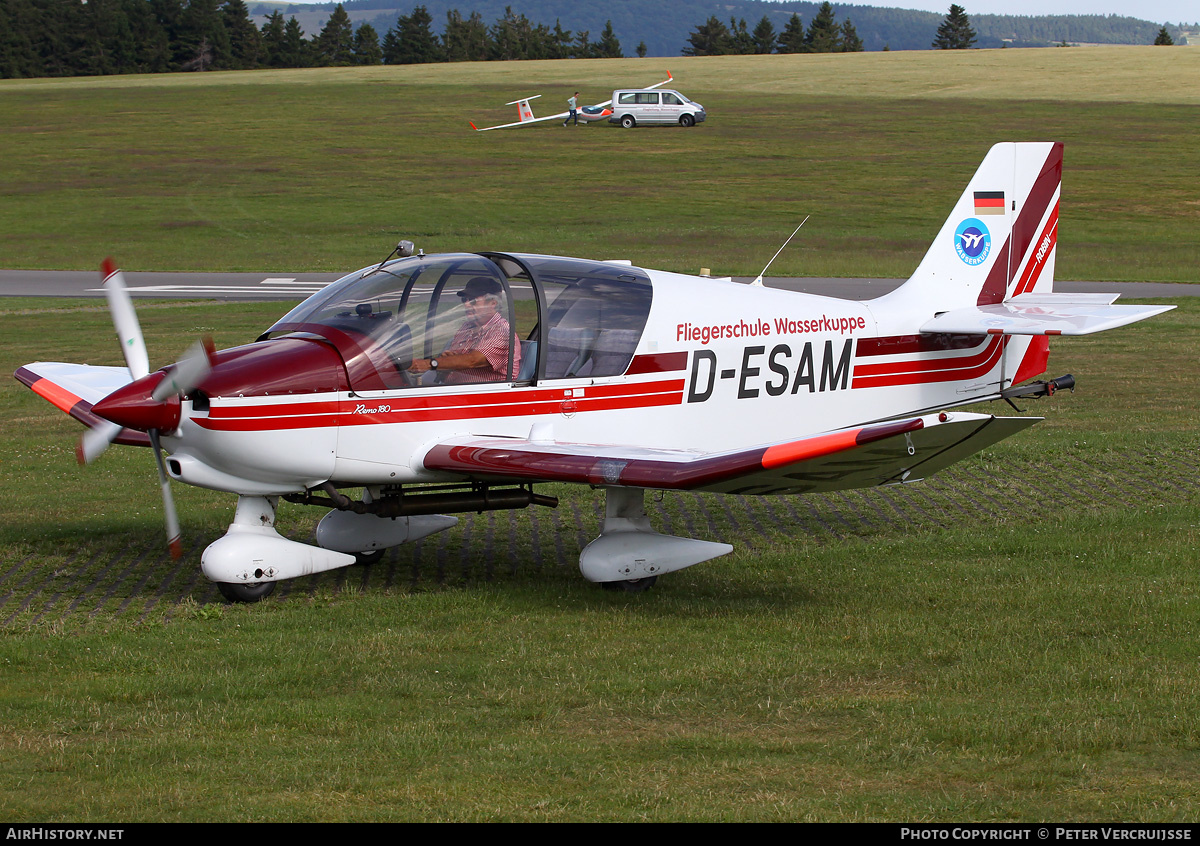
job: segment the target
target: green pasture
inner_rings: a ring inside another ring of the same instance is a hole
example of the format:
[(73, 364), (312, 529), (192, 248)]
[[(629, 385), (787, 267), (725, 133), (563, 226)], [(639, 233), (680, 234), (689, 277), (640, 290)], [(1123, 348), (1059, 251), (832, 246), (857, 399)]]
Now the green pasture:
[[(232, 516), (233, 497), (176, 485), (188, 556), (179, 575), (169, 575), (152, 460), (144, 450), (114, 448), (90, 468), (77, 468), (71, 451), (80, 427), (14, 381), (0, 384), (0, 452), (7, 493), (0, 507), (0, 813), (10, 821), (771, 820), (1194, 820), (1200, 805), (1200, 713), (1198, 413), (1200, 304), (1187, 297), (1179, 309), (1127, 329), (1055, 343), (1049, 366), (1078, 376), (1079, 391), (1026, 405), (1048, 420), (980, 455), (921, 485), (929, 504), (909, 522), (847, 524), (830, 534), (724, 527), (716, 536), (738, 541), (734, 554), (666, 577), (647, 595), (613, 595), (584, 582), (573, 565), (534, 564), (526, 533), (533, 515), (518, 513), (510, 560), (488, 571), (459, 529), (446, 534), (453, 560), (444, 581), (367, 585), (365, 574), (247, 606), (224, 606), (198, 572), (199, 537), (217, 537)], [(94, 301), (6, 300), (0, 310), (0, 366), (48, 358), (117, 363), (106, 312)], [(166, 360), (189, 336), (210, 331), (221, 346), (251, 338), (280, 312), (280, 304), (143, 303), (139, 311), (153, 361)], [(599, 492), (550, 486), (566, 516), (575, 508), (595, 526)], [(281, 529), (304, 538), (321, 512), (284, 505)], [(890, 507), (886, 493), (852, 500), (865, 513)], [(964, 505), (981, 504), (988, 517), (956, 520)], [(126, 567), (142, 574), (136, 585), (113, 580)], [(555, 540), (576, 555), (575, 531)]]
[[(1062, 279), (1194, 282), (1200, 240), (1187, 236), (1199, 219), (1200, 150), (1195, 133), (1200, 105), (1200, 55), (1192, 49), (1116, 48), (496, 63), (70, 79), (0, 81), (0, 267), (92, 269), (107, 254), (130, 270), (242, 270), (275, 273), (353, 269), (383, 256), (400, 236), (427, 250), (517, 249), (606, 258), (689, 272), (754, 275), (806, 214), (810, 222), (771, 270), (778, 275), (905, 276), (912, 271), (989, 145), (1004, 140), (1062, 140), (1066, 150), (1058, 271)], [(696, 129), (545, 126), (477, 134), (468, 127), (512, 121), (512, 98), (539, 93), (538, 112), (557, 112), (575, 88), (587, 103), (607, 99), (613, 87), (658, 82), (669, 70), (681, 90), (706, 104), (712, 119)]]
[[(366, 568), (250, 606), (224, 606), (197, 570), (202, 539), (218, 536), (232, 517), (233, 496), (175, 485), (187, 554), (178, 573), (155, 541), (164, 535), (153, 462), (146, 450), (114, 448), (86, 469), (73, 461), (79, 426), (11, 378), (0, 385), (0, 818), (15, 821), (1194, 821), (1200, 809), (1200, 434), (1200, 303), (1184, 297), (1178, 309), (1118, 331), (1052, 342), (1049, 374), (1074, 373), (1078, 391), (1018, 405), (1046, 421), (917, 486), (920, 506), (900, 514), (895, 488), (846, 497), (843, 523), (804, 497), (746, 502), (668, 494), (654, 513), (683, 523), (706, 509), (718, 530), (696, 536), (736, 541), (733, 554), (668, 576), (642, 596), (604, 592), (535, 552), (557, 542), (570, 560), (596, 523), (600, 492), (550, 485), (568, 532), (546, 539), (547, 514), (518, 513), (502, 542), (511, 559), (485, 564), (478, 533), (447, 532), (445, 577), (381, 582)], [(91, 268), (110, 252), (127, 268), (284, 271), (348, 269), (382, 258), (401, 235), (429, 250), (518, 248), (735, 274), (755, 274), (805, 213), (814, 215), (772, 273), (901, 276), (911, 271), (987, 147), (996, 140), (1052, 138), (1067, 142), (1058, 274), (1065, 278), (1196, 281), (1197, 165), (1198, 54), (1188, 50), (1076, 49), (913, 54), (538, 63), (0, 82), (0, 267)], [(471, 134), (465, 120), (502, 122), (514, 96), (577, 86), (598, 101), (610, 85), (655, 80), (661, 68), (712, 111), (712, 122), (692, 130), (591, 127)], [(120, 354), (100, 300), (0, 299), (0, 374), (37, 359), (119, 364)], [(225, 347), (249, 341), (287, 309), (287, 303), (138, 302), (151, 362), (164, 364), (201, 333)], [(284, 504), (280, 530), (303, 539), (321, 512)], [(793, 507), (813, 530), (781, 530), (770, 515)]]

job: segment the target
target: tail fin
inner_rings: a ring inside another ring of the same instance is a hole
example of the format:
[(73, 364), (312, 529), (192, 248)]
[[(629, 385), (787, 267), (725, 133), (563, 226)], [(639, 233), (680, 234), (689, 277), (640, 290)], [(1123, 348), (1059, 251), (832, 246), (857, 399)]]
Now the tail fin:
[(997, 304), (1019, 294), (1052, 292), (1064, 145), (1059, 142), (1033, 143), (1003, 143), (993, 146), (968, 184), (915, 273), (895, 294), (907, 300), (920, 299), (941, 310)]
[(533, 96), (506, 103), (506, 105), (517, 105), (518, 109), (518, 122), (522, 123), (536, 121), (530, 103), (531, 100), (541, 96), (542, 95), (533, 95)]
[(1113, 305), (1116, 295), (1052, 293), (1062, 168), (1062, 143), (1049, 143), (1002, 143), (991, 148), (913, 276), (902, 286), (877, 302), (890, 308), (872, 308), (878, 313), (895, 313), (901, 320), (918, 316), (917, 331), (924, 334), (942, 334), (1003, 336), (1000, 384), (1023, 381), (1046, 369), (1049, 335), (1083, 335), (1106, 330), (1151, 317), (1175, 306)]

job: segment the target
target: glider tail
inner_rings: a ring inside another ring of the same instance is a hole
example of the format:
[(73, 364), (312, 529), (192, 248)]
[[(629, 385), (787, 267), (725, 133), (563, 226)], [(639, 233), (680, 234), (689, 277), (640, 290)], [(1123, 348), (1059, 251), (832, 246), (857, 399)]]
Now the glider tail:
[(541, 95), (535, 95), (532, 97), (520, 99), (506, 104), (507, 105), (517, 105), (519, 123), (533, 122), (536, 120), (531, 106), (530, 101)]

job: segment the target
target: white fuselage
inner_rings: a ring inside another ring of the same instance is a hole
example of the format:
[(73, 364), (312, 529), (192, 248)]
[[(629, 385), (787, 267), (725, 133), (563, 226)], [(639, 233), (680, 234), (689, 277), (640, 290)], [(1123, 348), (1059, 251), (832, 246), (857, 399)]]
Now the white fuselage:
[(367, 391), (342, 391), (296, 396), (212, 397), (208, 413), (195, 413), (186, 402), (179, 438), (167, 439), (168, 448), (179, 448), (171, 467), (181, 481), (242, 493), (266, 494), (294, 491), (330, 480), (345, 484), (380, 485), (435, 481), (442, 477), (423, 468), (421, 459), (432, 445), (460, 436), (530, 438), (536, 441), (720, 452), (798, 438), (854, 424), (955, 405), (995, 393), (1006, 384), (1028, 340), (983, 335), (962, 336), (958, 348), (921, 348), (917, 314), (908, 327), (895, 326), (881, 339), (871, 304), (649, 270), (654, 289), (653, 306), (628, 373), (619, 376), (558, 379), (529, 384), (436, 385)]

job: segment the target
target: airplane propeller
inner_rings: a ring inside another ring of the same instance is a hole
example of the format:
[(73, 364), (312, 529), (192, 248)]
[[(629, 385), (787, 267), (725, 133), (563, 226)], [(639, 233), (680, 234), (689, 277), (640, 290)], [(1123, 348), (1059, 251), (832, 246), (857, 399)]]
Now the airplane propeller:
[(147, 432), (156, 461), (171, 555), (177, 558), (182, 552), (180, 528), (159, 439), (161, 431), (173, 431), (178, 420), (176, 400), (173, 408), (169, 400), (185, 395), (195, 388), (211, 372), (214, 349), (211, 339), (205, 338), (192, 345), (178, 362), (158, 379), (148, 393), (140, 383), (151, 375), (147, 350), (133, 304), (121, 272), (109, 257), (102, 264), (103, 286), (123, 355), (134, 381), (94, 405), (93, 412), (105, 421), (84, 433), (75, 452), (80, 463), (92, 463), (128, 428)]

